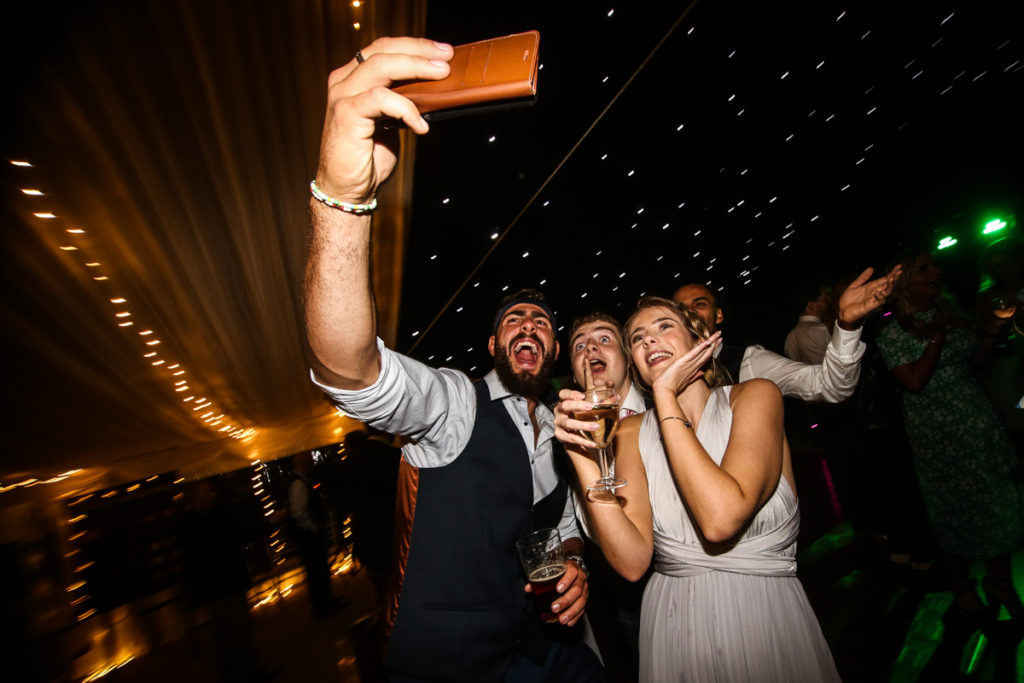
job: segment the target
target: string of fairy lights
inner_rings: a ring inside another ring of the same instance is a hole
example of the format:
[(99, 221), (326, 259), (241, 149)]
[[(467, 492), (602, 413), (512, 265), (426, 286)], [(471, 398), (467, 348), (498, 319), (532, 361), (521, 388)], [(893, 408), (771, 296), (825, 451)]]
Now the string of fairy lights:
[[(101, 262), (88, 253), (88, 248), (79, 238), (87, 234), (86, 229), (43, 207), (33, 207), (32, 214), (37, 220), (63, 227), (63, 233), (53, 229), (50, 233), (57, 249), (75, 258), (93, 282), (104, 286), (97, 291), (110, 305), (112, 323), (118, 328), (135, 335), (140, 346), (141, 358), (167, 382), (167, 388), (171, 395), (178, 398), (193, 418), (212, 431), (239, 440), (251, 439), (257, 432), (255, 428), (241, 425), (235, 420), (218, 409), (216, 402), (199, 390), (200, 382), (196, 379), (191, 379), (184, 361), (176, 360), (162, 350), (162, 339), (155, 329), (139, 322), (146, 314), (133, 308), (126, 297), (108, 293), (116, 290), (114, 268), (108, 263)], [(33, 203), (42, 203), (47, 194), (37, 186), (19, 188), (22, 194), (33, 199)], [(11, 165), (28, 172), (37, 170), (28, 160), (10, 160)]]
[[(19, 194), (29, 206), (30, 221), (37, 221), (44, 243), (66, 259), (72, 259), (70, 269), (80, 268), (108, 306), (110, 326), (136, 343), (141, 367), (154, 373), (164, 384), (169, 397), (180, 402), (183, 412), (216, 437), (228, 437), (248, 445), (258, 436), (258, 430), (239, 421), (222, 408), (187, 363), (168, 348), (157, 327), (144, 322), (150, 316), (120, 291), (116, 265), (97, 256), (102, 247), (102, 233), (72, 220), (51, 201), (55, 193), (47, 184), (39, 167), (26, 159), (9, 159), (16, 172)], [(63, 551), (71, 577), (63, 591), (76, 623), (92, 625), (94, 642), (99, 645), (76, 665), (87, 668), (77, 674), (76, 680), (91, 681), (103, 678), (145, 653), (138, 644), (119, 642), (114, 629), (93, 619), (104, 608), (93, 594), (101, 590), (89, 583), (91, 574), (102, 570), (89, 555), (89, 545), (101, 531), (96, 515), (109, 501), (125, 494), (159, 492), (176, 502), (183, 500), (186, 478), (174, 473), (165, 473), (83, 494), (81, 487), (61, 496), (65, 502)], [(298, 565), (284, 568), (288, 554), (281, 523), (283, 511), (271, 491), (272, 471), (255, 450), (249, 453), (252, 493), (260, 505), (263, 516), (276, 526), (265, 541), (271, 565), (269, 576), (253, 589), (253, 609), (290, 596), (305, 570)], [(351, 518), (339, 520), (340, 549), (330, 569), (337, 575), (352, 568)], [(0, 493), (62, 482), (86, 471), (76, 468), (48, 478), (34, 477), (8, 484), (0, 480)], [(365, 0), (351, 1), (352, 31), (360, 32)], [(329, 450), (323, 449), (315, 454), (323, 460)]]
[[(88, 233), (84, 227), (71, 224), (56, 212), (39, 205), (45, 202), (47, 194), (33, 176), (37, 168), (28, 160), (10, 160), (11, 165), (23, 171), (23, 180), (31, 180), (30, 186), (19, 187), (22, 195), (34, 202), (31, 213), (36, 220), (59, 229), (46, 232), (56, 249), (76, 259), (111, 306), (112, 324), (121, 330), (134, 334), (139, 344), (140, 357), (165, 381), (169, 394), (178, 397), (189, 415), (213, 432), (247, 443), (257, 435), (257, 429), (242, 426), (217, 409), (215, 402), (196, 390), (198, 382), (190, 380), (185, 363), (171, 358), (161, 347), (162, 342), (155, 329), (137, 323), (142, 316), (138, 310), (133, 310), (125, 296), (108, 296), (102, 292), (114, 283), (114, 268), (94, 258), (80, 238)], [(70, 563), (72, 582), (64, 588), (76, 622), (83, 622), (94, 616), (98, 609), (89, 590), (88, 574), (95, 564), (93, 560), (77, 561), (90, 535), (89, 513), (78, 511), (82, 505), (133, 493), (144, 488), (183, 484), (186, 480), (171, 474), (157, 474), (141, 480), (71, 498), (67, 502), (65, 526), (67, 532), (65, 557)], [(78, 468), (47, 479), (29, 478), (10, 485), (0, 485), (0, 494), (17, 489), (61, 482), (84, 471)], [(82, 680), (96, 680), (126, 665), (136, 657), (132, 652), (124, 652), (96, 668)], [(175, 501), (182, 499), (183, 493), (179, 491), (173, 497)]]
[[(77, 622), (85, 621), (97, 613), (97, 607), (92, 605), (86, 574), (95, 562), (75, 562), (89, 535), (88, 522), (89, 514), (78, 511), (82, 505), (134, 492), (143, 487), (184, 484), (187, 478), (163, 474), (100, 491), (96, 491), (70, 498), (67, 503), (67, 557), (72, 563), (72, 582), (65, 588)], [(199, 421), (213, 431), (248, 443), (258, 432), (253, 428), (240, 426), (217, 410), (213, 401), (192, 388), (197, 383), (188, 379), (185, 363), (172, 360), (160, 348), (161, 341), (155, 330), (144, 327), (137, 330), (142, 358), (158, 373), (167, 379), (169, 391), (182, 396), (181, 401)], [(84, 245), (75, 242), (73, 238), (87, 234), (82, 227), (67, 227), (63, 238), (54, 239), (56, 248), (76, 257), (95, 283), (111, 283), (113, 269), (90, 257)], [(257, 456), (251, 466), (251, 482), (254, 495), (261, 507), (263, 516), (272, 521), (277, 520), (281, 511), (270, 491), (271, 473), (264, 461)], [(106, 297), (113, 306), (113, 324), (120, 329), (135, 332), (138, 315), (129, 307), (125, 296)], [(273, 531), (268, 540), (268, 550), (272, 564), (276, 570), (285, 563), (287, 546), (279, 529)], [(296, 580), (281, 583), (275, 578), (270, 587), (257, 602), (257, 607), (291, 595)], [(46, 480), (32, 478), (7, 486), (0, 486), (0, 493), (14, 489), (62, 481), (83, 471), (72, 470)], [(31, 213), (36, 219), (58, 225), (64, 224), (59, 215), (53, 211), (38, 207)], [(340, 554), (333, 568), (336, 574), (347, 571), (352, 563), (351, 548)], [(48, 195), (36, 186), (19, 188), (24, 196), (38, 199)], [(101, 670), (102, 676), (132, 660), (130, 656), (125, 659), (105, 666)], [(345, 544), (351, 535), (350, 519), (345, 519), (340, 533)], [(29, 171), (35, 168), (29, 161), (11, 160), (13, 166)], [(184, 495), (180, 491), (172, 497), (179, 501)]]

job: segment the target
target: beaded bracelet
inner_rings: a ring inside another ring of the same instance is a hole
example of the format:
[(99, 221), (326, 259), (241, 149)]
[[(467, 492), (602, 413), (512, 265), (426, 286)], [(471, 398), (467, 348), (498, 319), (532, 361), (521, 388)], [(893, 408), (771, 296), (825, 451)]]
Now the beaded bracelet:
[(659, 424), (663, 424), (666, 420), (679, 420), (683, 422), (686, 428), (692, 428), (692, 423), (684, 418), (677, 416), (667, 416), (659, 421)]
[(345, 212), (360, 215), (364, 215), (372, 213), (377, 207), (377, 200), (375, 196), (370, 203), (364, 204), (353, 204), (335, 199), (323, 193), (317, 185), (315, 179), (310, 184), (310, 190), (313, 197), (320, 202), (332, 208), (338, 209)]

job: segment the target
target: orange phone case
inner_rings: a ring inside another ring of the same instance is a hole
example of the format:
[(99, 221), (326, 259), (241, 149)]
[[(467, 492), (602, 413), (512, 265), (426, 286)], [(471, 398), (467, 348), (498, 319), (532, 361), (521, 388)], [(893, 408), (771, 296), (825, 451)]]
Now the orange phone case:
[(482, 105), (517, 103), (530, 103), (536, 95), (537, 87), (539, 32), (535, 30), (462, 45), (455, 47), (449, 76), (439, 81), (418, 81), (397, 86), (393, 90), (412, 100), (423, 114), (446, 110), (473, 110)]

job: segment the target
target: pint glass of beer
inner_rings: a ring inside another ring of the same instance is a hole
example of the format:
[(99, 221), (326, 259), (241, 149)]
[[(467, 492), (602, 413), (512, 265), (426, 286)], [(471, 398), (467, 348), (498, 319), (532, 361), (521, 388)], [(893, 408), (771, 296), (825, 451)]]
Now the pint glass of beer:
[(551, 609), (552, 603), (559, 595), (556, 589), (558, 583), (565, 571), (566, 562), (559, 531), (555, 528), (544, 528), (532, 532), (520, 538), (516, 543), (520, 559), (530, 583), (532, 592), (542, 619), (549, 623), (557, 623), (559, 617)]

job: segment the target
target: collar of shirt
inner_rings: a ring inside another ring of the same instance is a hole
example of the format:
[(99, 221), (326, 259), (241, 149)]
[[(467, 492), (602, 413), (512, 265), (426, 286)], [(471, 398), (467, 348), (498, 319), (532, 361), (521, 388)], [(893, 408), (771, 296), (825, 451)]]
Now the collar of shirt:
[(539, 430), (536, 449), (534, 445), (533, 430), (529, 415), (527, 401), (524, 397), (510, 392), (501, 382), (494, 369), (483, 378), (488, 388), (492, 401), (502, 401), (515, 422), (523, 434), (525, 443), (532, 459), (536, 457), (537, 453), (550, 439), (554, 437), (553, 414), (543, 403), (537, 402), (534, 413)]
[(805, 315), (801, 315), (799, 318), (799, 322), (811, 322), (816, 323), (823, 324), (822, 320), (819, 316)]
[(535, 418), (540, 429), (535, 445), (533, 427), (529, 416), (527, 402), (524, 397), (512, 393), (498, 380), (497, 373), (493, 370), (484, 377), (492, 401), (501, 401), (521, 434), (526, 451), (529, 456), (533, 478), (534, 502), (539, 501), (557, 487), (559, 479), (552, 455), (552, 447), (554, 436), (553, 413), (541, 403), (536, 404)]
[(641, 413), (646, 410), (646, 406), (644, 402), (643, 395), (638, 387), (631, 385), (626, 396), (620, 405), (620, 417), (623, 410), (631, 410), (635, 413)]

